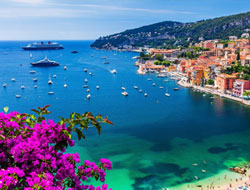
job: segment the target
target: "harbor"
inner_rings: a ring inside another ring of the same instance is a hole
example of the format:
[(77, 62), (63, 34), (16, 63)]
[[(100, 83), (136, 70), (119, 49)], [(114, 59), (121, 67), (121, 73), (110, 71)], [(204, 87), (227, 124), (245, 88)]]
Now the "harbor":
[[(8, 54), (0, 54), (2, 64), (0, 64), (1, 84), (6, 83), (6, 87), (0, 86), (0, 107), (8, 106), (10, 110), (14, 109), (21, 113), (29, 113), (30, 109), (49, 104), (51, 105), (51, 118), (57, 121), (57, 116), (67, 117), (73, 111), (80, 113), (89, 111), (95, 114), (101, 113), (109, 118), (115, 125), (103, 127), (103, 133), (97, 138), (96, 130), (91, 128), (86, 135), (87, 140), (77, 143), (72, 152), (79, 152), (81, 158), (95, 161), (102, 157), (107, 157), (115, 164), (107, 177), (107, 181), (112, 188), (119, 190), (124, 190), (124, 185), (129, 190), (139, 189), (146, 186), (155, 189), (169, 188), (175, 190), (184, 190), (188, 189), (187, 184), (200, 190), (197, 186), (202, 183), (204, 190), (208, 179), (220, 178), (216, 175), (230, 175), (234, 179), (235, 173), (228, 169), (234, 167), (249, 159), (248, 150), (250, 148), (249, 137), (250, 132), (248, 128), (250, 113), (247, 107), (235, 102), (210, 94), (206, 94), (179, 86), (177, 82), (182, 76), (166, 73), (158, 78), (159, 73), (152, 72), (138, 76), (133, 57), (139, 54), (131, 52), (123, 52), (101, 51), (88, 48), (91, 42), (85, 41), (74, 42), (64, 41), (64, 50), (52, 51), (32, 51), (32, 58), (29, 52), (20, 49), (28, 42), (0, 42), (0, 52), (8, 52)], [(58, 62), (61, 66), (53, 67), (34, 67), (29, 63), (43, 60), (45, 56)], [(108, 57), (109, 64), (105, 64), (101, 57)], [(72, 54), (71, 50), (78, 50), (78, 54)], [(122, 95), (123, 90), (127, 92), (128, 96)], [(52, 85), (48, 84), (50, 75)], [(202, 163), (206, 159), (206, 164)]]

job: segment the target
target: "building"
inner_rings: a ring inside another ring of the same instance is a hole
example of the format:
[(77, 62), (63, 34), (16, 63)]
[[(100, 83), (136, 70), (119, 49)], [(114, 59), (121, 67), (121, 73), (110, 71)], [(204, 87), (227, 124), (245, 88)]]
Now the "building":
[(228, 74), (222, 73), (220, 74), (216, 77), (215, 86), (220, 92), (224, 93), (228, 91), (233, 89), (233, 85), (237, 78), (237, 74), (228, 75), (230, 74)]
[(195, 66), (192, 68), (191, 77), (191, 81), (193, 85), (197, 85), (198, 86), (202, 85), (202, 82), (204, 75), (203, 67), (199, 66)]
[(237, 97), (242, 97), (244, 92), (245, 92), (245, 91), (250, 89), (250, 81), (238, 79), (234, 82), (233, 87), (233, 95)]

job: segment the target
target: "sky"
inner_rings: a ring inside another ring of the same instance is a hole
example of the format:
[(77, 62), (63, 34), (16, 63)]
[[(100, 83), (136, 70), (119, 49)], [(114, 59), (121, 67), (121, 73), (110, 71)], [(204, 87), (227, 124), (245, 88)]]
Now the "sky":
[(0, 40), (93, 40), (99, 37), (146, 25), (167, 20), (185, 22), (189, 22), (241, 13), (250, 11), (250, 0), (0, 0)]

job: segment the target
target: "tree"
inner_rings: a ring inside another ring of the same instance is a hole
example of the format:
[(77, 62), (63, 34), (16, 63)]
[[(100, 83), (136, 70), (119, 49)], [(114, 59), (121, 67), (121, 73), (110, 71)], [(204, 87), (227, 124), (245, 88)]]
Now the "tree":
[(240, 58), (240, 51), (237, 51), (237, 58), (236, 58), (239, 62)]
[(161, 54), (156, 54), (155, 57), (155, 59), (159, 61), (163, 61), (164, 60)]
[(243, 94), (243, 96), (247, 96), (247, 98), (250, 98), (250, 91), (245, 91)]
[(74, 140), (72, 140), (72, 132), (76, 133), (79, 140), (86, 138), (82, 131), (87, 129), (91, 126), (96, 127), (100, 135), (101, 131), (101, 123), (113, 124), (107, 118), (103, 118), (99, 115), (95, 116), (88, 112), (82, 114), (72, 113), (68, 119), (62, 118), (57, 124), (50, 120), (46, 121), (44, 115), (51, 113), (46, 109), (50, 106), (45, 106), (37, 110), (33, 108), (33, 112), (38, 116), (31, 114), (23, 114), (16, 112), (7, 113), (9, 108), (4, 108), (5, 114), (0, 112), (0, 183), (0, 189), (7, 190), (7, 189), (36, 190), (81, 190), (85, 189), (92, 190), (107, 190), (107, 185), (103, 183), (102, 187), (95, 187), (91, 185), (86, 185), (86, 181), (91, 178), (105, 182), (105, 171), (112, 169), (111, 162), (105, 158), (100, 159), (100, 163), (97, 165), (93, 162), (86, 160), (80, 165), (80, 159), (77, 153), (73, 154), (65, 153), (68, 146), (74, 146)]
[(210, 85), (214, 85), (214, 80), (212, 79), (208, 79), (207, 84)]
[(157, 60), (153, 63), (156, 65), (161, 65), (163, 63), (161, 61)]

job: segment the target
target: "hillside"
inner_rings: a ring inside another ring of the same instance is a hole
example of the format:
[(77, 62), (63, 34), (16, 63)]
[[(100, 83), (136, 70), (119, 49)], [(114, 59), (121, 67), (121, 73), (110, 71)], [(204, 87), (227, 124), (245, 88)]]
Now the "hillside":
[(120, 48), (128, 46), (137, 47), (143, 47), (144, 45), (148, 45), (152, 47), (163, 47), (165, 48), (177, 46), (187, 46), (191, 42), (198, 42), (201, 37), (205, 40), (214, 39), (228, 39), (228, 36), (234, 35), (239, 37), (242, 33), (250, 31), (250, 12), (239, 14), (236, 15), (226, 16), (212, 19), (197, 21), (199, 22), (184, 23), (171, 21), (167, 21), (145, 26), (139, 28), (127, 30), (123, 32), (103, 37), (101, 37), (94, 42), (91, 46), (95, 48), (105, 49)]

